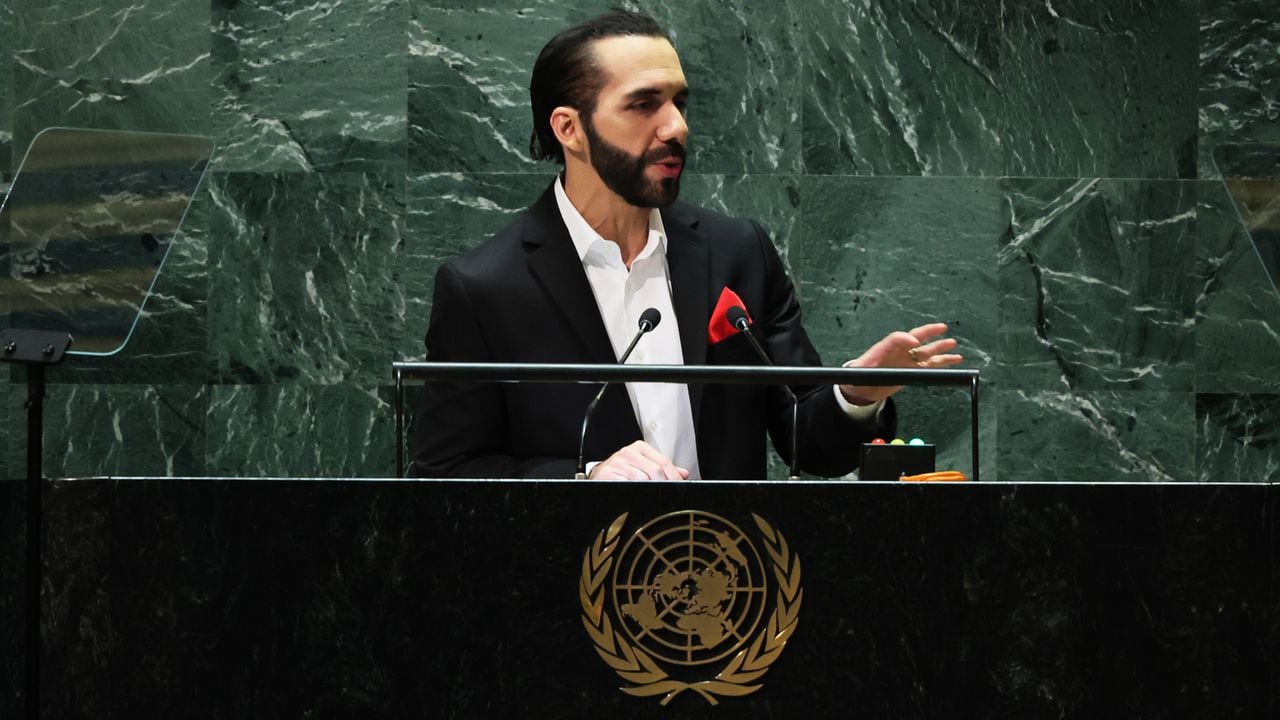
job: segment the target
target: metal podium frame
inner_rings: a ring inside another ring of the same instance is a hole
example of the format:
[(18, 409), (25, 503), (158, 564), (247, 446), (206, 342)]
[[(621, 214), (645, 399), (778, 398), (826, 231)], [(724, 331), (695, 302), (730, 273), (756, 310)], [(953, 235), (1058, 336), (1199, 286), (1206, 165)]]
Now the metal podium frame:
[(850, 384), (877, 386), (947, 386), (968, 388), (970, 396), (970, 406), (972, 481), (979, 481), (979, 371), (975, 369), (922, 369), (834, 368), (785, 366), (700, 366), (670, 365), (467, 363), (394, 362), (392, 368), (395, 388), (396, 478), (404, 478), (405, 464), (404, 382), (408, 381), (567, 382), (588, 384), (608, 382), (655, 382), (693, 384), (821, 385)]

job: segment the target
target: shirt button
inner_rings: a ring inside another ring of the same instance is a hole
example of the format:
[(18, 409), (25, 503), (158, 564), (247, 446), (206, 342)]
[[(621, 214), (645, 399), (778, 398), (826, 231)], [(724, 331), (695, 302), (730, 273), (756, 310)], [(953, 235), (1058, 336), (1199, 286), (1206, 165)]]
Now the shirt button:
[(658, 427), (658, 422), (650, 420), (648, 424), (648, 427), (651, 432), (656, 432)]
[(645, 355), (644, 351), (639, 351), (635, 353), (635, 356), (637, 360), (643, 360), (645, 356)]

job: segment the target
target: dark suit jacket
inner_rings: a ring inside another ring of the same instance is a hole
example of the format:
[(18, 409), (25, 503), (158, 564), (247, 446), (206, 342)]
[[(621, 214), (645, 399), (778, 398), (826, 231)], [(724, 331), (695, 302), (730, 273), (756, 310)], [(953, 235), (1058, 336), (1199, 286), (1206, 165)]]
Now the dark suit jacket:
[[(437, 272), (430, 326), (426, 336), (427, 360), (532, 363), (569, 362), (613, 363), (617, 361), (581, 263), (558, 209), (552, 187), (526, 212), (483, 245), (442, 265)], [(707, 325), (722, 288), (728, 286), (741, 297), (754, 321), (753, 331), (777, 365), (821, 365), (821, 361), (801, 325), (801, 310), (776, 249), (760, 225), (678, 202), (661, 213), (667, 235), (667, 258), (676, 316), (661, 322), (678, 322), (685, 364), (760, 364), (741, 333), (708, 347)], [(508, 384), (430, 383), (425, 386), (414, 429), (414, 472), (419, 476), (571, 478), (575, 471), (581, 420), (597, 385), (533, 383)], [(763, 479), (767, 468), (766, 430), (786, 461), (790, 448), (790, 404), (780, 387), (711, 385), (689, 387), (701, 472), (708, 479)], [(792, 388), (800, 398), (798, 454), (804, 471), (826, 476), (845, 474), (856, 467), (860, 443), (871, 435), (892, 435), (893, 405), (881, 411), (881, 428), (869, 428), (847, 418), (829, 386)], [(586, 460), (601, 460), (642, 436), (624, 386), (617, 384), (609, 388), (593, 416), (586, 444)]]

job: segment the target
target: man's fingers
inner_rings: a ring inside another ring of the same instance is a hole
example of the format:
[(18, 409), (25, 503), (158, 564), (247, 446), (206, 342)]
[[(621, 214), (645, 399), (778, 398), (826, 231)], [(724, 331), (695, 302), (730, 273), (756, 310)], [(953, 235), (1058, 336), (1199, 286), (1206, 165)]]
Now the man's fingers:
[(643, 469), (629, 464), (623, 461), (618, 461), (607, 465), (608, 469), (597, 476), (603, 479), (626, 480), (649, 480), (654, 479)]
[(912, 329), (908, 332), (912, 336), (920, 343), (925, 343), (930, 339), (946, 332), (948, 328), (947, 323), (938, 323), (926, 324)]
[(920, 340), (912, 334), (901, 331), (896, 331), (891, 333), (882, 340), (881, 344), (890, 348), (910, 348), (920, 346)]
[(688, 478), (688, 471), (677, 467), (669, 462), (664, 464), (656, 464), (644, 459), (639, 459), (632, 463), (625, 461), (619, 461), (618, 466), (619, 479), (638, 480), (683, 480)]
[(633, 451), (655, 463), (661, 464), (667, 462), (667, 458), (661, 454), (658, 450), (643, 440), (637, 441), (623, 449)]
[[(948, 354), (947, 351), (954, 350), (958, 344), (954, 339), (947, 338), (906, 350), (911, 362), (917, 367), (926, 368), (930, 367), (934, 368), (954, 364), (958, 361), (959, 355)], [(953, 361), (952, 357), (958, 359)]]
[(658, 474), (652, 475), (651, 479), (683, 480), (687, 478), (687, 471), (677, 467), (665, 456), (646, 442), (638, 441), (627, 447), (637, 451), (647, 460), (658, 467)]
[(602, 464), (601, 472), (596, 472), (596, 477), (603, 478), (641, 480), (682, 480), (688, 478), (688, 471), (677, 467), (661, 453), (644, 441), (637, 441), (618, 451)]
[(618, 470), (602, 461), (592, 472), (589, 477), (594, 480), (613, 480), (626, 479), (621, 477)]
[(622, 459), (623, 463), (631, 468), (630, 479), (644, 480), (663, 479), (665, 475), (660, 464), (637, 452), (628, 452), (624, 449), (626, 453)]
[(918, 352), (922, 353), (926, 356), (932, 356), (946, 352), (958, 346), (958, 341), (953, 338), (946, 338), (944, 339), (935, 341), (919, 347)]
[(958, 354), (939, 354), (929, 358), (927, 362), (929, 367), (934, 368), (946, 367), (959, 364), (963, 362), (963, 357)]
[[(845, 367), (919, 368), (936, 369), (960, 364), (963, 360), (961, 355), (948, 352), (959, 346), (954, 338), (933, 339), (946, 332), (948, 328), (947, 323), (927, 323), (914, 328), (910, 332), (896, 331), (887, 335), (856, 359), (846, 363)], [(901, 387), (878, 387), (842, 386), (842, 392), (848, 397), (875, 401), (894, 395)]]
[(600, 479), (633, 480), (650, 480), (655, 478), (650, 472), (641, 467), (632, 464), (623, 459), (602, 462), (602, 471), (596, 473), (596, 477)]

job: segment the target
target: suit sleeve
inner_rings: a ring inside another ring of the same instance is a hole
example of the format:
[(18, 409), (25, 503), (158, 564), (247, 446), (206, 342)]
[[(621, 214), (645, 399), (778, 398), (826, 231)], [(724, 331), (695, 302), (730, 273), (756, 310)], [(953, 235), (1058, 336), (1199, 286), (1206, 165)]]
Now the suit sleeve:
[[(503, 451), (508, 447), (507, 414), (502, 386), (496, 383), (452, 382), (430, 382), (425, 384), (413, 425), (413, 475), (420, 477), (516, 478), (522, 477), (572, 478), (577, 464), (573, 459), (543, 457), (517, 458)], [(425, 342), (428, 360), (439, 362), (487, 362), (495, 358), (462, 278), (451, 263), (446, 263), (437, 270), (430, 323)]]
[[(896, 425), (896, 410), (890, 398), (876, 421), (860, 421), (850, 417), (840, 406), (829, 385), (816, 386), (791, 386), (799, 401), (797, 450), (802, 471), (821, 476), (831, 477), (851, 473), (858, 465), (861, 444), (877, 436), (892, 436)], [(774, 245), (762, 228), (753, 221), (765, 271), (767, 317), (755, 321), (764, 326), (765, 347), (777, 365), (822, 366), (822, 361), (803, 327), (801, 310), (794, 288)], [(780, 387), (770, 389), (768, 402), (769, 432), (775, 448), (787, 464), (791, 462), (791, 418), (790, 401)]]

